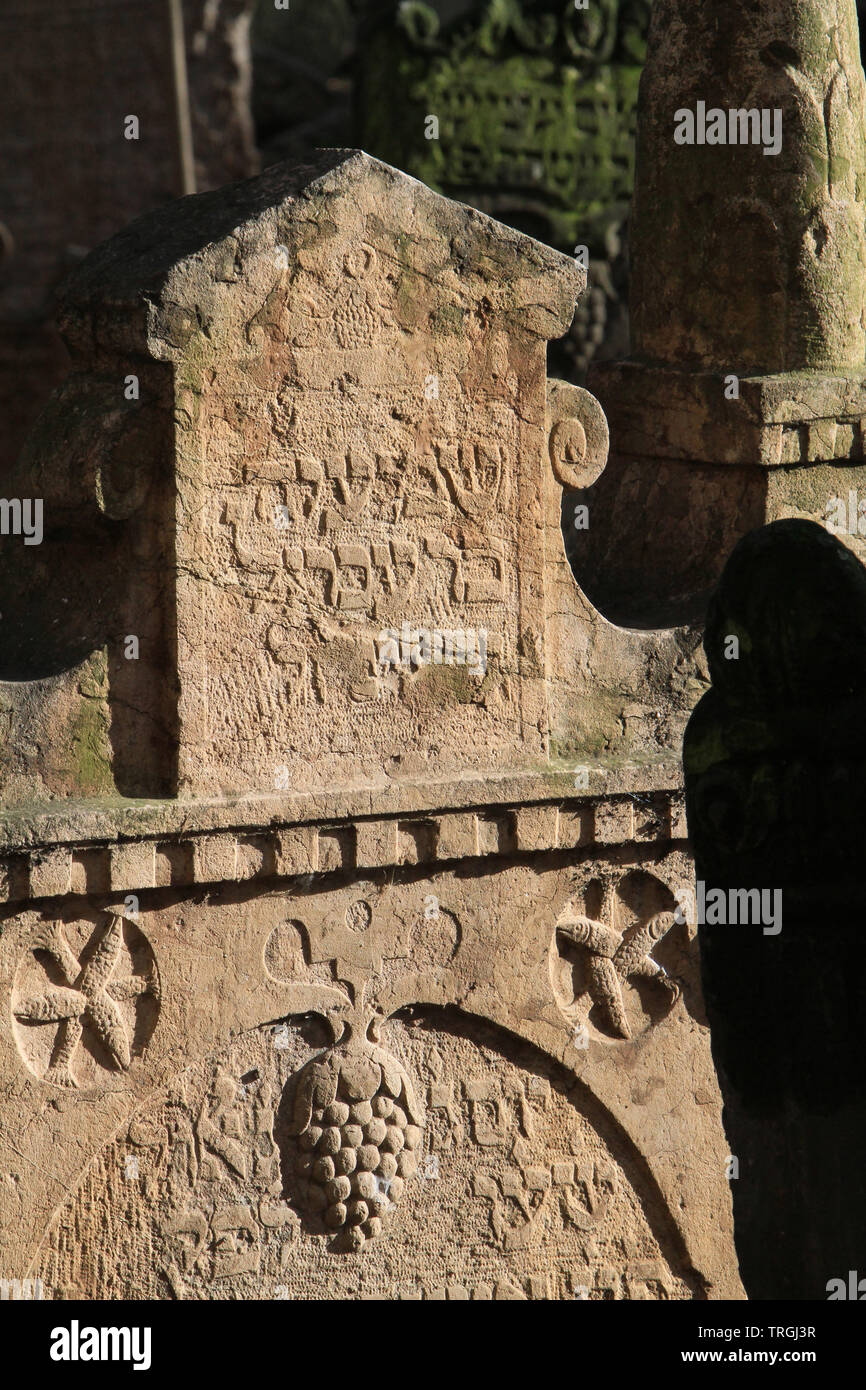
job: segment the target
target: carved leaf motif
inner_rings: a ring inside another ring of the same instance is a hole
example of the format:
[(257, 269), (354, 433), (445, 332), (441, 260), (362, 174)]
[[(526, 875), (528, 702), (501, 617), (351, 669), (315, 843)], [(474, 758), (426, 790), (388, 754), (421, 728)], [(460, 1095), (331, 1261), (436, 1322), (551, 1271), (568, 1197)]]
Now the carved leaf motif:
[(38, 1022), (49, 1022), (78, 1017), (83, 1011), (86, 1005), (86, 996), (74, 989), (54, 988), (45, 991), (42, 995), (23, 999), (16, 1004), (16, 1016), (22, 1020)]
[[(121, 1004), (131, 1004), (133, 1010), (143, 996), (159, 997), (158, 977), (151, 957), (148, 972), (136, 974), (132, 952), (149, 950), (140, 935), (134, 948), (125, 943), (123, 918), (112, 914), (104, 926), (86, 927), (91, 934), (77, 957), (65, 935), (67, 930), (61, 922), (42, 923), (33, 934), (26, 959), (22, 964), (24, 989), (13, 1000), (13, 1016), (25, 1024), (59, 1024), (43, 1079), (51, 1084), (67, 1087), (79, 1084), (72, 1068), (86, 1027), (100, 1041), (114, 1069), (127, 1070), (131, 1063), (135, 1014), (121, 1009)], [(33, 992), (33, 970), (56, 970), (66, 982), (65, 987), (50, 983), (38, 993)], [(121, 963), (125, 949), (130, 963), (130, 973), (113, 978)], [(51, 958), (47, 964), (42, 952)]]

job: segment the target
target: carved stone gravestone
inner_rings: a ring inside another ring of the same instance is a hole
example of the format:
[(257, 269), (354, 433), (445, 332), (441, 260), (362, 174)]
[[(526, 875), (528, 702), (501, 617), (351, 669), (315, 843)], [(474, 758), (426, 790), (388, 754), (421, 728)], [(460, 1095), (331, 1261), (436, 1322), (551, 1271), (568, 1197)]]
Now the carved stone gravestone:
[[(45, 499), (45, 544), (5, 546), (6, 679), (0, 688), (8, 733), (2, 836), (0, 1262), (14, 1277), (40, 1277), (53, 1297), (687, 1298), (741, 1296), (732, 1253), (726, 1158), (690, 927), (675, 920), (676, 893), (691, 880), (674, 748), (695, 693), (688, 636), (620, 631), (604, 621), (579, 592), (565, 559), (559, 522), (562, 488), (588, 482), (605, 466), (607, 423), (589, 393), (546, 380), (546, 340), (565, 331), (586, 279), (572, 261), (358, 152), (335, 151), (148, 215), (88, 257), (65, 289), (63, 319), (75, 366), (31, 438), (17, 481)], [(89, 609), (68, 562), (87, 545), (99, 595)], [(33, 565), (69, 617), (60, 625), (29, 581)], [(122, 403), (127, 374), (141, 379), (140, 401)]]
[(628, 349), (625, 231), (634, 173), (634, 130), (640, 69), (645, 55), (651, 0), (596, 0), (583, 6), (548, 0), (503, 5), (494, 0), (463, 0), (458, 4), (359, 6), (365, 18), (356, 64), (358, 129), (364, 147), (447, 193), (573, 254), (578, 245), (588, 257), (590, 286), (564, 339), (555, 345), (555, 375), (581, 380), (594, 357), (618, 355)]

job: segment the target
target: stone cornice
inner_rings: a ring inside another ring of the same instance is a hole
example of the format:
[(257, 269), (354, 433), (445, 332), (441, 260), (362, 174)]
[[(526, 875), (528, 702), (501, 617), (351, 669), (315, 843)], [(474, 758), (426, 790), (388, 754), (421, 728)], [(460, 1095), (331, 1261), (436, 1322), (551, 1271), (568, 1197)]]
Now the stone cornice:
[[(439, 865), (458, 860), (628, 844), (665, 844), (686, 839), (682, 791), (659, 767), (656, 788), (644, 771), (641, 789), (575, 797), (572, 772), (557, 779), (572, 784), (571, 795), (552, 796), (551, 778), (529, 780), (522, 799), (514, 798), (514, 779), (503, 779), (499, 788), (486, 784), (486, 797), (479, 797), (477, 783), (468, 783), (464, 805), (450, 809), (406, 808), (332, 818), (323, 804), (316, 819), (307, 804), (307, 818), (293, 816), (285, 798), (259, 798), (230, 807), (224, 804), (140, 803), (88, 811), (46, 812), (27, 821), (27, 834), (11, 835), (8, 816), (0, 859), (0, 901), (14, 903), (80, 894), (112, 894), (338, 872), (359, 872), (416, 865)], [(426, 785), (427, 800), (432, 800), (432, 785)]]

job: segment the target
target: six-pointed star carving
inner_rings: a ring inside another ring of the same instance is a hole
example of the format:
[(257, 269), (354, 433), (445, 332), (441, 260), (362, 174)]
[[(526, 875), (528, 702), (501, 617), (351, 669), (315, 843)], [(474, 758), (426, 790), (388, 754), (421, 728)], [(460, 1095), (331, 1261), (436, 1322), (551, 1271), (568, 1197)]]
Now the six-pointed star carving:
[[(626, 1039), (632, 1037), (623, 1002), (621, 986), (632, 975), (656, 979), (672, 992), (675, 1000), (680, 994), (679, 986), (651, 956), (651, 947), (670, 930), (676, 920), (674, 912), (660, 912), (629, 933), (622, 935), (606, 923), (583, 916), (566, 914), (558, 922), (556, 930), (568, 939), (586, 947), (586, 970), (587, 988), (592, 1000), (601, 1010), (609, 1030), (617, 1036)], [(608, 884), (605, 889), (602, 915), (613, 923), (614, 888)]]
[(96, 928), (88, 944), (94, 947), (85, 964), (75, 956), (59, 922), (48, 923), (39, 929), (30, 943), (31, 949), (48, 951), (65, 980), (65, 986), (51, 986), (41, 993), (19, 1000), (14, 1007), (15, 1016), (24, 1023), (60, 1023), (48, 1068), (43, 1079), (58, 1086), (73, 1087), (77, 1085), (72, 1069), (72, 1062), (87, 1023), (96, 1033), (118, 1069), (125, 1070), (131, 1063), (130, 1037), (117, 1003), (145, 994), (157, 994), (155, 977), (133, 975), (112, 980), (123, 947), (123, 919), (113, 914), (106, 926)]

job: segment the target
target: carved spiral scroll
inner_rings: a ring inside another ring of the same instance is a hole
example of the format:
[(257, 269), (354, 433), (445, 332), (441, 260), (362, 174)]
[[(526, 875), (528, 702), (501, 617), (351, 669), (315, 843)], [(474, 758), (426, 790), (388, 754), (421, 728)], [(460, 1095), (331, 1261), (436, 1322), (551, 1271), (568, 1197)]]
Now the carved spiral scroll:
[(609, 448), (609, 431), (606, 418), (599, 402), (586, 390), (558, 380), (549, 380), (548, 387), (549, 456), (554, 475), (561, 486), (572, 489), (585, 489), (596, 481), (606, 465)]

